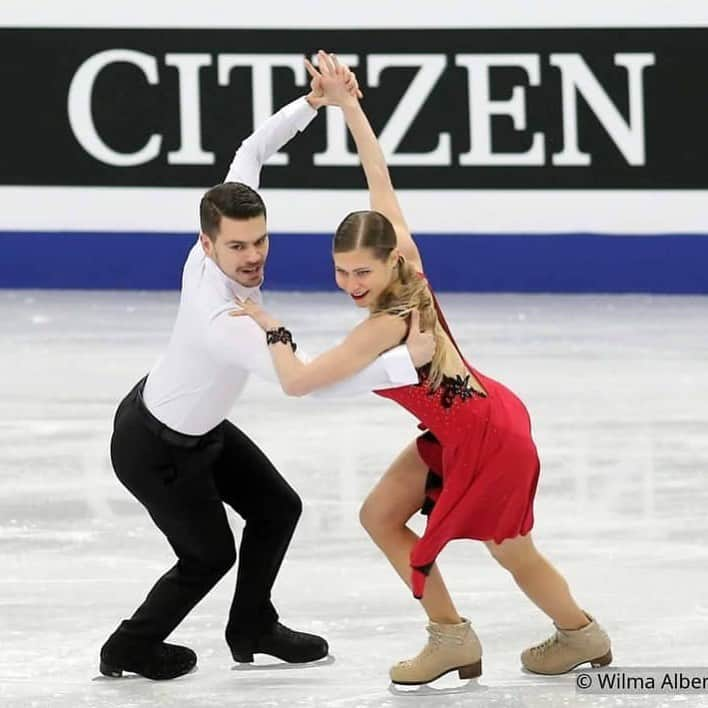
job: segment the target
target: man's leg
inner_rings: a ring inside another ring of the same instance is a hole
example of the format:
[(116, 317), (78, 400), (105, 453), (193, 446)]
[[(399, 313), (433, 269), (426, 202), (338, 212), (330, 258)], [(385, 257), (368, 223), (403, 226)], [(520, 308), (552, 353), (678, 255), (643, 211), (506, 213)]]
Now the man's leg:
[(326, 642), (318, 636), (289, 631), (277, 622), (278, 616), (271, 602), (271, 590), (302, 510), (301, 502), (297, 494), (277, 471), (262, 451), (241, 431), (226, 421), (223, 425), (224, 441), (222, 453), (214, 468), (215, 481), (222, 500), (230, 505), (246, 522), (240, 547), (240, 556), (235, 593), (226, 630), (226, 637), (236, 661), (251, 661), (253, 652), (272, 654), (288, 661), (312, 661), (326, 655), (328, 650)]
[[(160, 578), (131, 618), (124, 621), (104, 646), (101, 656), (105, 664), (117, 670), (129, 670), (148, 675), (155, 672), (155, 650), (181, 621), (228, 570), (235, 561), (234, 541), (210, 469), (221, 450), (221, 435), (212, 434), (196, 449), (183, 449), (166, 444), (145, 427), (137, 402), (129, 396), (119, 409), (111, 445), (111, 456), (117, 476), (135, 497), (145, 506), (156, 525), (164, 533), (178, 558), (177, 563)], [(164, 669), (169, 673), (169, 667), (157, 666), (158, 673)]]

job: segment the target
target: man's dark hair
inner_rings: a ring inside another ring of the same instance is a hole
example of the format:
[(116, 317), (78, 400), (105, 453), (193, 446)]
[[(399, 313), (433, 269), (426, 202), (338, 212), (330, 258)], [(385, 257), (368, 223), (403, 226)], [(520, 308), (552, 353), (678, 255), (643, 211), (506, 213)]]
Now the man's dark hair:
[(227, 182), (211, 188), (203, 196), (200, 203), (200, 221), (201, 231), (214, 241), (219, 233), (222, 216), (234, 219), (245, 220), (261, 216), (266, 217), (265, 204), (257, 192), (247, 185), (236, 182)]

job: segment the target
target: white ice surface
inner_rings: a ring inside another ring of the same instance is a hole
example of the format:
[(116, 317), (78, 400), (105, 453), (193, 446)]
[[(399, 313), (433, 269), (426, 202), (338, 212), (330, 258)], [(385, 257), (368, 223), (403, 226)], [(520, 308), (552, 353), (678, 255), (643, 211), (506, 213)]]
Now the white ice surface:
[[(418, 606), (358, 525), (357, 510), (367, 491), (416, 429), (410, 415), (383, 399), (368, 395), (336, 404), (285, 398), (274, 386), (253, 380), (231, 418), (257, 441), (304, 498), (305, 511), (273, 593), (284, 623), (327, 636), (335, 662), (300, 668), (264, 661), (253, 667), (235, 667), (221, 637), (235, 575), (231, 572), (171, 636), (198, 651), (198, 672), (163, 684), (136, 677), (114, 680), (98, 677), (98, 648), (120, 619), (130, 614), (159, 575), (174, 562), (169, 547), (141, 507), (114, 478), (107, 455), (112, 416), (117, 402), (149, 367), (167, 340), (177, 301), (177, 294), (0, 290), (0, 707), (208, 706), (708, 706), (708, 697), (577, 696), (573, 676), (546, 678), (521, 673), (517, 654), (528, 644), (544, 638), (552, 628), (478, 543), (454, 542), (442, 553), (441, 567), (461, 612), (470, 617), (484, 645), (484, 675), (469, 685), (451, 677), (405, 697), (390, 693), (386, 669), (394, 661), (416, 653), (424, 641), (424, 619)], [(536, 506), (535, 541), (567, 577), (576, 597), (610, 631), (616, 666), (707, 666), (708, 654), (708, 297), (444, 295), (440, 297), (461, 345), (477, 368), (514, 388), (530, 408), (543, 468)], [(276, 294), (267, 300), (310, 352), (317, 352), (340, 337), (359, 314), (341, 295)], [(240, 520), (233, 515), (234, 532), (240, 533)]]

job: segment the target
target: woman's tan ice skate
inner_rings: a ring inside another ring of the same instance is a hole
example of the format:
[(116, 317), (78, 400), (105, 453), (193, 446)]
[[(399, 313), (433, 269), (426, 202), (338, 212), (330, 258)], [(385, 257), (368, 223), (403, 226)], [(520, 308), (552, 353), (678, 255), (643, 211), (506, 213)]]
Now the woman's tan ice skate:
[(390, 677), (393, 684), (408, 685), (418, 685), (430, 682), (452, 671), (457, 671), (461, 679), (470, 679), (479, 677), (482, 672), (482, 649), (478, 638), (471, 626), (469, 621), (463, 618), (463, 622), (456, 624), (442, 624), (431, 622), (426, 628), (429, 634), (428, 642), (421, 652), (414, 658), (397, 663), (390, 669)]
[(527, 649), (521, 655), (521, 662), (526, 670), (539, 674), (553, 675), (565, 673), (582, 664), (589, 663), (595, 668), (610, 664), (612, 660), (611, 643), (607, 634), (589, 614), (590, 623), (578, 630), (568, 630), (557, 628), (554, 634), (543, 642)]

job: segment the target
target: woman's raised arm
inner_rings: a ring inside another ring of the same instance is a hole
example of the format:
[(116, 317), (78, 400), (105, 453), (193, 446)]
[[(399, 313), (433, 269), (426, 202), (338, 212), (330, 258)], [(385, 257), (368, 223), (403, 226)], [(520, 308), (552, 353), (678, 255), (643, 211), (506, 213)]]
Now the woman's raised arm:
[(364, 170), (369, 191), (371, 208), (387, 217), (395, 229), (399, 251), (414, 268), (422, 272), (422, 263), (420, 254), (406, 223), (390, 178), (388, 167), (378, 140), (361, 106), (357, 97), (348, 92), (341, 78), (348, 69), (340, 65), (335, 55), (318, 52), (319, 72), (307, 61), (307, 68), (313, 78), (318, 78), (325, 97), (342, 109), (349, 129), (355, 141), (362, 166)]

